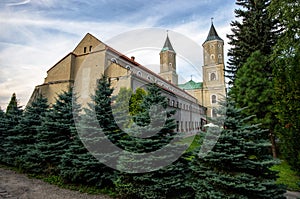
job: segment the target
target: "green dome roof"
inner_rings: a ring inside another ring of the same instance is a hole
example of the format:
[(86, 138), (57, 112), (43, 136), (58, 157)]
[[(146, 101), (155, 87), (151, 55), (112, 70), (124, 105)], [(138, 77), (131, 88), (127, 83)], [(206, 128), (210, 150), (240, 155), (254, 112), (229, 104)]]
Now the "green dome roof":
[(201, 89), (203, 84), (202, 82), (196, 82), (192, 80), (189, 81), (183, 84), (179, 84), (178, 87), (184, 90), (190, 90)]

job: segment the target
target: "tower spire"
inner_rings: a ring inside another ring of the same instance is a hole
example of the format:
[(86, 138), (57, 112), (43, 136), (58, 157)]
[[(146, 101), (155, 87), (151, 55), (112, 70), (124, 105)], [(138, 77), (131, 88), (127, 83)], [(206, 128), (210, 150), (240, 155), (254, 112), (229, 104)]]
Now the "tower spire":
[(216, 30), (213, 24), (213, 19), (214, 19), (212, 16), (211, 21), (211, 25), (209, 33), (205, 42), (213, 40), (219, 40), (223, 41), (218, 35)]
[(167, 36), (163, 47), (161, 51), (161, 52), (166, 51), (171, 51), (175, 52), (169, 39), (168, 34), (169, 30), (165, 31), (167, 32)]

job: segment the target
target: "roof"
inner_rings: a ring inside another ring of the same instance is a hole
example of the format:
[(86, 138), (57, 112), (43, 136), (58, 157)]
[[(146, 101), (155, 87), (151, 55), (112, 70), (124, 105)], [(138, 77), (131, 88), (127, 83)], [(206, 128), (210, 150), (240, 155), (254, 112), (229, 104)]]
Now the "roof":
[(196, 82), (192, 80), (189, 81), (183, 84), (179, 84), (178, 87), (184, 90), (190, 90), (201, 89), (203, 85), (203, 83), (201, 82)]
[(205, 42), (215, 40), (219, 40), (223, 41), (218, 35), (216, 30), (212, 22), (211, 27), (209, 33)]
[(168, 35), (167, 34), (166, 40), (162, 49), (161, 52), (167, 51), (171, 51), (175, 52), (169, 39)]

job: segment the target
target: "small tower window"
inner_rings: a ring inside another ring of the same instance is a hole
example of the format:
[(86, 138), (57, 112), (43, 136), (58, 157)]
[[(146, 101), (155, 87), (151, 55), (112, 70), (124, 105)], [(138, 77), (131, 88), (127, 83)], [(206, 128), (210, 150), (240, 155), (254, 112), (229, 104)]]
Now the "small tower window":
[(216, 95), (212, 95), (211, 98), (211, 103), (214, 104), (217, 102), (217, 98)]
[(87, 51), (87, 47), (84, 47), (84, 53), (88, 52)]
[(211, 81), (215, 81), (216, 79), (216, 74), (215, 73), (211, 73), (210, 75), (210, 79)]
[(169, 63), (169, 66), (172, 67), (172, 63)]
[(213, 54), (211, 54), (210, 57), (211, 60), (215, 59), (215, 55)]
[(92, 50), (92, 46), (89, 46), (89, 52), (93, 51)]

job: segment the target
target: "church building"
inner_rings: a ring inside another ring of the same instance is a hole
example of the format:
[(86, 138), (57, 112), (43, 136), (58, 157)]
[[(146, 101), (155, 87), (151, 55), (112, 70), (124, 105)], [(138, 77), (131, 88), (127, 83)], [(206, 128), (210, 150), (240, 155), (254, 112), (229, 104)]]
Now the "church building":
[(51, 68), (47, 71), (47, 75), (43, 84), (36, 86), (28, 103), (29, 105), (37, 96), (42, 95), (46, 97), (50, 105), (55, 103), (56, 95), (73, 87), (78, 97), (78, 101), (84, 106), (91, 100), (90, 96), (95, 90), (97, 81), (104, 73), (109, 79), (114, 89), (113, 95), (117, 95), (121, 87), (130, 88), (134, 91), (140, 87), (146, 88), (147, 84), (151, 83), (155, 83), (163, 89), (163, 94), (168, 98), (169, 108), (177, 109), (174, 117), (177, 123), (177, 131), (186, 132), (197, 131), (202, 127), (208, 117), (216, 117), (214, 110), (217, 105), (218, 100), (225, 96), (224, 63), (223, 41), (218, 35), (212, 23), (207, 39), (203, 44), (204, 65), (202, 66), (203, 74), (203, 82), (195, 82), (191, 80), (183, 84), (178, 84), (178, 76), (176, 72), (176, 53), (167, 34), (167, 36), (160, 54), (160, 71), (158, 75), (148, 68), (136, 62), (134, 57), (129, 58), (101, 41), (92, 35), (87, 33), (74, 50), (61, 59)]

